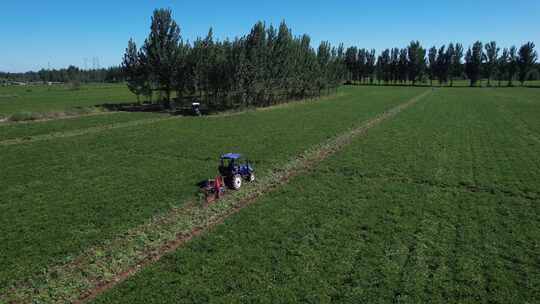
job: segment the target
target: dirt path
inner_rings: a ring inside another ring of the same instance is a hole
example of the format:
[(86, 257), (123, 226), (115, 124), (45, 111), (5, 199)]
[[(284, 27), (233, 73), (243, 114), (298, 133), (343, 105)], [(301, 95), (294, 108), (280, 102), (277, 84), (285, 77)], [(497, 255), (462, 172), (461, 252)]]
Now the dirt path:
[(37, 119), (33, 120), (17, 121), (11, 121), (6, 117), (0, 121), (0, 127), (4, 126), (29, 124), (36, 123), (52, 121), (74, 119), (83, 117), (94, 116), (107, 115), (119, 113), (127, 113), (129, 112), (124, 112), (102, 111), (95, 112), (69, 115), (67, 114), (57, 113), (61, 116), (56, 116)]
[(173, 116), (164, 118), (153, 118), (137, 120), (120, 123), (115, 123), (97, 126), (88, 128), (72, 130), (68, 131), (62, 131), (25, 137), (11, 139), (0, 141), (0, 146), (4, 146), (22, 144), (54, 139), (61, 138), (65, 138), (78, 136), (102, 132), (108, 130), (129, 127), (144, 125), (177, 118)]
[(370, 129), (384, 121), (390, 119), (405, 109), (411, 106), (429, 94), (429, 90), (387, 111), (336, 137), (315, 146), (294, 158), (284, 165), (271, 171), (262, 177), (255, 183), (247, 185), (242, 191), (234, 193), (203, 209), (199, 203), (192, 201), (179, 208), (174, 208), (167, 213), (153, 218), (145, 224), (128, 231), (118, 238), (89, 249), (69, 263), (52, 267), (37, 276), (15, 284), (7, 290), (2, 290), (0, 294), (10, 294), (1, 298), (8, 302), (25, 303), (35, 302), (62, 303), (68, 302), (83, 303), (93, 299), (162, 257), (178, 248), (193, 238), (210, 230), (230, 216), (253, 203), (261, 196), (287, 183), (290, 178), (305, 172), (326, 158), (350, 144), (354, 139), (363, 135)]

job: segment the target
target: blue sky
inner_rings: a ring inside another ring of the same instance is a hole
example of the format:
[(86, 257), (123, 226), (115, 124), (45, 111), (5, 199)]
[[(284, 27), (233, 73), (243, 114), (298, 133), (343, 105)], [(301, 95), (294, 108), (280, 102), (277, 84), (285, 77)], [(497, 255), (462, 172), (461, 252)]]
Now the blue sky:
[(450, 41), (458, 41), (467, 45), (476, 40), (486, 41), (495, 40), (504, 46), (532, 41), (540, 48), (540, 0), (481, 0), (425, 1), (421, 0), (353, 1), (282, 0), (264, 1), (260, 0), (220, 1), (199, 0), (195, 1), (100, 1), (49, 1), (5, 0), (0, 6), (0, 71), (18, 72), (50, 67), (57, 68), (72, 64), (82, 67), (92, 67), (94, 57), (98, 58), (101, 67), (119, 64), (128, 40), (131, 36), (140, 44), (148, 32), (152, 9), (159, 7), (171, 8), (185, 38), (192, 40), (198, 36), (204, 36), (211, 25), (217, 38), (232, 37), (245, 34), (257, 20), (277, 24), (284, 19), (296, 34), (308, 33), (315, 44), (322, 40), (377, 49), (406, 45), (411, 39), (418, 39), (426, 46), (446, 44)]

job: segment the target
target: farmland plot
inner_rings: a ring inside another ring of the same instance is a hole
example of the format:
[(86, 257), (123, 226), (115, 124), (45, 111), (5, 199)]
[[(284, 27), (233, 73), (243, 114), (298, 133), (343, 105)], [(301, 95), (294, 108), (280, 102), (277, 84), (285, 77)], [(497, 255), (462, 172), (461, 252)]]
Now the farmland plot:
[(533, 114), (520, 115), (522, 108), (539, 113), (540, 100), (521, 90), (487, 90), (449, 89), (441, 90), (355, 141), (349, 148), (325, 161), (309, 174), (297, 177), (288, 184), (230, 218), (226, 222), (98, 298), (95, 303), (221, 303), (261, 301), (276, 303), (307, 302), (371, 303), (376, 302), (429, 303), (534, 303), (540, 300), (540, 260), (538, 256), (540, 233), (539, 187), (540, 183), (539, 143), (530, 136), (538, 133), (531, 120), (527, 133), (515, 119), (527, 122)]
[(103, 240), (116, 236), (156, 214), (195, 198), (196, 182), (215, 175), (217, 155), (233, 150), (246, 153), (255, 163), (259, 174), (265, 175), (270, 170), (313, 145), (342, 132), (383, 111), (426, 91), (419, 88), (345, 88), (339, 97), (320, 102), (291, 105), (268, 111), (254, 111), (232, 116), (172, 119), (149, 125), (118, 129), (72, 137), (0, 147), (3, 180), (0, 186), (0, 221), (4, 231), (1, 237), (0, 287), (8, 286), (13, 282), (24, 278), (50, 265), (72, 260), (80, 251)]
[(102, 126), (110, 126), (128, 122), (138, 121), (142, 121), (155, 118), (165, 117), (165, 115), (150, 113), (114, 113), (110, 112), (97, 115), (93, 115), (74, 118), (59, 119), (39, 122), (8, 123), (0, 124), (0, 143), (12, 140), (17, 140), (22, 141), (27, 140), (31, 140), (37, 136), (41, 136), (58, 133), (80, 130)]
[(135, 102), (136, 98), (128, 89), (124, 84), (92, 84), (90, 85), (83, 85), (80, 89), (74, 90), (70, 89), (69, 86), (60, 85), (48, 86), (16, 86), (0, 87), (0, 115), (6, 116), (10, 114), (21, 112), (35, 112), (40, 113), (60, 111), (77, 107), (90, 107), (101, 104), (110, 103)]

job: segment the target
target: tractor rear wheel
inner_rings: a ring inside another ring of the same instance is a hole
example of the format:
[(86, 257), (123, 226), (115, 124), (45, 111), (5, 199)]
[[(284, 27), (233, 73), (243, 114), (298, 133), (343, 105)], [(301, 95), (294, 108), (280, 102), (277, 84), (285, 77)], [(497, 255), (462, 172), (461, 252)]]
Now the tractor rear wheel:
[(242, 177), (239, 175), (235, 175), (232, 177), (231, 184), (232, 188), (235, 190), (239, 190), (241, 188), (242, 184)]

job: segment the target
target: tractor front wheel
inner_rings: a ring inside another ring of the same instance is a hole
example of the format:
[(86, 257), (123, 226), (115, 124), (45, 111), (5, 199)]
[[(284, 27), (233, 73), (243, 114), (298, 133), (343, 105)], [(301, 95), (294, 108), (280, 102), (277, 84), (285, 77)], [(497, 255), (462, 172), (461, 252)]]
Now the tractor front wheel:
[(255, 175), (254, 173), (250, 173), (247, 179), (249, 182), (254, 182), (255, 180)]
[(239, 190), (241, 188), (242, 184), (242, 177), (239, 175), (235, 175), (232, 177), (231, 184), (232, 188), (235, 190)]

